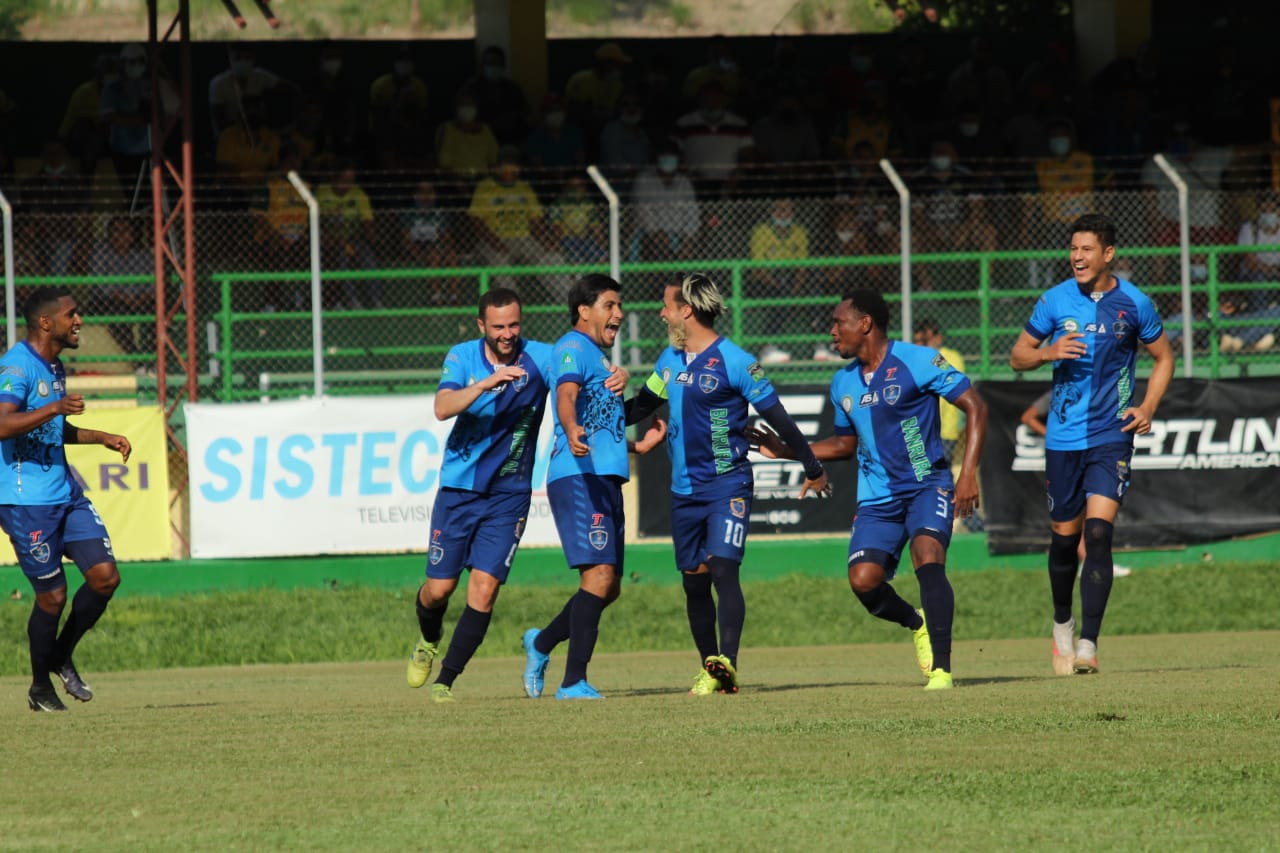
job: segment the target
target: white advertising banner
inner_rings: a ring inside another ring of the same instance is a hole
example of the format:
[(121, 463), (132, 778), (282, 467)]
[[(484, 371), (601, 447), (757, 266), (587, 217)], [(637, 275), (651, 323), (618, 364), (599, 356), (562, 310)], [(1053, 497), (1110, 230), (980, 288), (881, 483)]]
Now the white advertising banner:
[[(438, 422), (433, 413), (433, 394), (389, 397), (345, 397), (262, 403), (226, 404), (187, 403), (185, 409), (190, 471), (191, 553), (196, 558), (221, 558), (412, 551), (425, 551), (443, 451), (453, 421)], [(527, 545), (557, 545), (558, 539), (544, 490), (553, 419), (548, 412), (540, 436), (533, 479), (534, 495), (523, 543)]]

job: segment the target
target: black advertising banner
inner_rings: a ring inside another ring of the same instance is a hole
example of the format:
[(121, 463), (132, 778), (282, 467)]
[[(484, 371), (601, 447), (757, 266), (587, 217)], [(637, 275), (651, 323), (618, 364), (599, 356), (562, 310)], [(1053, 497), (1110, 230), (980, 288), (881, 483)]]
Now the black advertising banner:
[[(1175, 379), (1159, 407), (1149, 435), (1135, 437), (1132, 482), (1117, 520), (1114, 540), (1116, 548), (1152, 548), (1171, 547), (1280, 530), (1280, 383), (1275, 380), (1217, 380)], [(1021, 413), (1049, 388), (1047, 371), (1043, 385), (1027, 381), (979, 383), (978, 387), (989, 407), (989, 428), (981, 467), (982, 501), (991, 554), (1044, 552), (1049, 538), (1049, 520), (1044, 489), (1044, 441), (1020, 421)], [(1140, 400), (1145, 389), (1139, 387), (1134, 398)]]
[[(749, 531), (753, 535), (769, 533), (843, 533), (849, 530), (856, 507), (857, 468), (852, 461), (831, 462), (825, 465), (834, 491), (832, 498), (820, 499), (810, 496), (803, 500), (797, 500), (804, 477), (803, 467), (797, 462), (773, 460), (751, 453), (755, 483)], [(637, 458), (637, 476), (639, 492), (639, 535), (646, 537), (666, 537), (670, 535), (670, 460), (664, 448), (656, 448), (651, 452)], [(810, 441), (830, 436), (834, 430), (834, 412), (829, 397), (829, 385), (775, 386), (784, 406)], [(753, 424), (764, 423), (752, 410)], [(666, 418), (665, 410), (658, 415)]]

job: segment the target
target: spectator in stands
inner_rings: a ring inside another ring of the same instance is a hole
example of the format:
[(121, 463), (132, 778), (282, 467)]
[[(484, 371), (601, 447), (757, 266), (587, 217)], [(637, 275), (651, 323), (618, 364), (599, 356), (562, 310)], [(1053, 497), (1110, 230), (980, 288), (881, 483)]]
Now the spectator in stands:
[(762, 70), (758, 76), (752, 99), (757, 104), (774, 105), (785, 92), (798, 93), (806, 112), (823, 108), (822, 94), (816, 90), (816, 75), (809, 60), (809, 56), (802, 48), (799, 39), (789, 36), (781, 36), (774, 40), (771, 64)]
[(416, 73), (416, 64), (410, 44), (402, 44), (395, 53), (389, 71), (375, 78), (369, 90), (369, 128), (378, 151), (385, 156), (400, 149), (404, 140), (420, 136), (426, 132), (428, 108), (428, 86)]
[(133, 367), (144, 371), (153, 365), (156, 350), (155, 323), (155, 257), (152, 251), (144, 247), (139, 237), (139, 218), (116, 214), (107, 221), (106, 240), (94, 249), (89, 266), (89, 275), (96, 277), (135, 275), (148, 277), (150, 281), (138, 283), (112, 283), (95, 286), (90, 309), (96, 315), (138, 315), (141, 323), (113, 322), (107, 328), (123, 354), (136, 354), (140, 357)]
[(998, 126), (994, 123), (983, 120), (982, 111), (978, 105), (968, 102), (958, 106), (954, 115), (951, 127), (952, 133), (947, 134), (955, 146), (957, 155), (961, 159), (988, 173), (993, 173), (997, 166), (993, 161), (1002, 155), (1002, 142)]
[[(913, 201), (920, 208), (918, 249), (927, 252), (942, 252), (966, 248), (956, 242), (960, 226), (969, 214), (967, 196), (977, 190), (977, 177), (960, 162), (954, 144), (948, 139), (937, 139), (931, 144), (928, 166), (908, 176), (908, 184), (911, 189)], [(915, 268), (921, 288), (934, 290), (962, 288), (972, 280), (972, 269), (965, 264), (936, 263), (919, 265)]]
[[(888, 83), (882, 70), (878, 68), (874, 54), (866, 44), (855, 41), (850, 45), (847, 56), (842, 56), (842, 61), (829, 67), (823, 74), (821, 82), (824, 108), (835, 115), (844, 115), (854, 110), (867, 95), (867, 87), (873, 82), (883, 88)], [(938, 84), (934, 81), (935, 91)]]
[(98, 161), (107, 151), (107, 126), (101, 113), (101, 94), (107, 82), (119, 78), (118, 57), (110, 52), (96, 56), (93, 76), (76, 87), (69, 98), (58, 131), (58, 138), (65, 143), (72, 156), (79, 162), (79, 173), (88, 176), (94, 173)]
[(1063, 230), (1080, 216), (1094, 209), (1095, 174), (1093, 156), (1077, 148), (1073, 125), (1068, 119), (1058, 118), (1050, 121), (1046, 127), (1045, 152), (1034, 161), (1035, 186), (1036, 196), (1028, 197), (1026, 206), (1028, 245), (1038, 248), (1046, 248), (1060, 243)]
[(521, 87), (510, 78), (505, 51), (497, 45), (490, 45), (483, 50), (480, 58), (479, 73), (463, 85), (475, 94), (479, 120), (489, 125), (500, 145), (522, 145), (530, 130), (528, 101)]
[(1254, 310), (1246, 310), (1244, 299), (1231, 294), (1222, 294), (1219, 298), (1218, 316), (1219, 320), (1247, 321), (1249, 325), (1222, 326), (1223, 331), (1219, 339), (1219, 349), (1225, 353), (1235, 353), (1247, 349), (1258, 351), (1269, 350), (1275, 346), (1280, 328), (1280, 307), (1270, 307)]
[(608, 256), (606, 224), (603, 207), (598, 196), (592, 197), (586, 179), (580, 171), (567, 175), (564, 189), (549, 208), (549, 219), (557, 234), (561, 251), (569, 264), (592, 264), (604, 262)]
[(1095, 144), (1089, 149), (1097, 158), (1105, 173), (1099, 183), (1120, 190), (1130, 190), (1138, 188), (1141, 167), (1156, 147), (1147, 104), (1139, 87), (1129, 84), (1103, 93), (1106, 119), (1100, 123)]
[(757, 120), (752, 128), (752, 135), (756, 162), (784, 164), (791, 163), (811, 163), (821, 159), (822, 152), (816, 128), (804, 109), (802, 100), (797, 90), (779, 90), (773, 111)]
[[(321, 45), (318, 62), (314, 72), (300, 90), (299, 131), (314, 140), (315, 152), (303, 155), (304, 162), (316, 155), (349, 156), (358, 145), (357, 140), (361, 134), (357, 103), (357, 88), (348, 69), (341, 42), (327, 41)], [(310, 114), (318, 107), (320, 116), (318, 126), (313, 133), (310, 127), (303, 127), (304, 122), (310, 122)]]
[(646, 55), (637, 88), (643, 113), (643, 123), (652, 140), (656, 141), (669, 133), (677, 118), (684, 113), (678, 82), (672, 78), (670, 61), (664, 52), (659, 51)]
[[(351, 160), (340, 161), (334, 180), (319, 185), (315, 194), (322, 218), (321, 234), (327, 269), (336, 270), (374, 270), (379, 266), (375, 248), (377, 242), (372, 208), (367, 194), (358, 183), (355, 165)], [(346, 304), (326, 293), (327, 307), (363, 308), (365, 303), (360, 297), (362, 286), (349, 278), (341, 284)], [(364, 288), (373, 307), (383, 308), (383, 282), (371, 279)]]
[[(119, 79), (108, 81), (102, 91), (101, 113), (108, 127), (108, 146), (119, 181), (129, 203), (135, 207), (143, 185), (143, 170), (149, 163), (151, 151), (151, 94), (145, 49), (139, 44), (128, 44), (122, 47), (120, 55), (122, 73)], [(161, 76), (162, 111), (165, 116), (175, 116), (181, 105), (177, 92), (167, 77)]]
[[(254, 254), (256, 262), (271, 270), (306, 270), (310, 264), (309, 211), (306, 202), (287, 179), (288, 172), (301, 169), (301, 155), (292, 145), (285, 145), (280, 149), (278, 166), (255, 191), (250, 206), (255, 215)], [(267, 284), (258, 307), (274, 310), (278, 307), (299, 309), (306, 305), (305, 284), (291, 283), (287, 285)]]
[(995, 52), (989, 39), (985, 35), (974, 36), (970, 43), (969, 58), (954, 69), (947, 80), (947, 105), (953, 110), (966, 103), (975, 103), (980, 105), (983, 111), (983, 118), (994, 123), (1001, 123), (1007, 119), (1013, 100), (1013, 89), (1007, 72), (995, 62)]
[(86, 179), (78, 173), (71, 162), (65, 144), (55, 138), (44, 144), (36, 172), (21, 182), (17, 194), (23, 212), (39, 216), (41, 240), (47, 245), (48, 272), (57, 275), (82, 273), (85, 269), (89, 244), (81, 237), (88, 229), (89, 194)]
[(1012, 115), (1003, 125), (1002, 132), (1004, 154), (1020, 160), (1032, 159), (1043, 155), (1047, 136), (1049, 123), (1061, 114), (1054, 115), (1059, 106), (1054, 102), (1052, 88), (1041, 80), (1030, 85), (1021, 93)]
[(682, 85), (682, 94), (686, 101), (702, 103), (702, 94), (710, 83), (718, 86), (723, 98), (723, 108), (734, 109), (738, 103), (745, 103), (745, 82), (734, 54), (731, 41), (723, 35), (716, 35), (708, 39), (706, 61), (703, 65), (693, 68), (686, 76)]
[[(796, 222), (794, 201), (789, 198), (779, 198), (772, 201), (769, 219), (756, 224), (752, 230), (750, 240), (750, 256), (753, 261), (777, 261), (805, 259), (809, 257), (809, 233), (804, 225)], [(804, 266), (754, 267), (749, 273), (749, 295), (755, 298), (783, 299), (804, 294), (809, 271)], [(752, 331), (758, 334), (767, 332), (783, 333), (793, 312), (788, 305), (776, 305), (752, 312), (757, 319), (765, 321)], [(762, 361), (774, 354), (783, 354), (783, 350), (770, 346), (761, 351)]]
[(586, 161), (582, 130), (567, 118), (564, 100), (557, 92), (547, 92), (542, 99), (540, 121), (529, 134), (525, 147), (526, 160), (533, 167), (545, 170), (564, 170), (583, 166)]
[(829, 144), (833, 158), (841, 160), (852, 159), (854, 148), (863, 141), (870, 143), (876, 159), (884, 158), (900, 150), (902, 146), (899, 131), (887, 110), (886, 89), (878, 83), (868, 85), (866, 95), (853, 110), (841, 118), (833, 127)]
[(640, 92), (628, 89), (619, 100), (618, 115), (606, 123), (601, 133), (598, 161), (603, 169), (613, 177), (629, 176), (652, 162), (653, 141), (645, 121), (645, 114)]
[[(1280, 251), (1261, 251), (1241, 255), (1239, 278), (1246, 282), (1267, 282), (1272, 286), (1266, 290), (1249, 290), (1246, 303), (1248, 311), (1259, 311), (1267, 308), (1280, 297)], [(1259, 201), (1256, 215), (1241, 225), (1236, 239), (1237, 245), (1280, 245), (1280, 204), (1274, 194), (1266, 194)]]
[(714, 193), (737, 167), (745, 152), (753, 147), (750, 128), (743, 118), (727, 109), (727, 96), (721, 84), (715, 80), (709, 80), (699, 94), (699, 108), (680, 117), (676, 122), (674, 136), (681, 149), (682, 160), (704, 191)]
[[(468, 211), (475, 231), (479, 235), (478, 250), (482, 262), (489, 266), (536, 266), (557, 264), (561, 259), (554, 248), (555, 237), (547, 223), (543, 207), (533, 187), (520, 177), (521, 163), (519, 148), (504, 146), (500, 151), (492, 174), (481, 179), (476, 186)], [(548, 286), (548, 295), (554, 303), (567, 296), (568, 282), (556, 281)], [(503, 286), (510, 286), (510, 278), (503, 276)]]
[(604, 125), (616, 112), (618, 102), (624, 90), (623, 66), (632, 62), (631, 58), (616, 42), (601, 44), (594, 52), (594, 60), (591, 67), (577, 71), (569, 77), (565, 85), (564, 94), (568, 115), (583, 132), (586, 139), (594, 145)]
[(297, 88), (294, 84), (257, 64), (255, 48), (251, 44), (242, 42), (231, 45), (228, 49), (229, 68), (211, 78), (208, 89), (208, 99), (215, 142), (226, 127), (245, 121), (243, 99), (257, 97), (262, 99), (266, 116), (266, 124), (276, 129), (292, 120), (296, 106)]
[(636, 231), (632, 240), (630, 255), (632, 260), (655, 261), (696, 257), (700, 217), (698, 202), (693, 184), (681, 169), (678, 148), (668, 140), (658, 147), (655, 164), (639, 173), (632, 187), (631, 199), (634, 206)]
[(241, 104), (243, 112), (241, 119), (225, 127), (219, 135), (216, 150), (216, 163), (220, 175), (244, 187), (250, 187), (261, 183), (264, 175), (274, 169), (279, 161), (279, 154), (282, 142), (278, 133), (267, 125), (265, 104), (259, 96), (248, 96), (243, 98)]
[(464, 87), (456, 95), (455, 117), (440, 124), (436, 134), (436, 157), (439, 168), (469, 180), (488, 173), (497, 161), (499, 150), (498, 143), (490, 127), (478, 119), (478, 110), (474, 93)]
[(281, 136), (281, 146), (288, 144), (297, 149), (304, 165), (308, 168), (326, 171), (331, 171), (337, 159), (341, 156), (340, 152), (348, 148), (331, 135), (324, 122), (323, 113), (323, 104), (309, 95), (304, 95), (300, 104), (297, 122)]
[[(422, 180), (415, 185), (412, 200), (412, 208), (402, 213), (400, 218), (401, 244), (408, 264), (421, 268), (446, 269), (459, 266), (459, 239), (456, 212), (439, 205), (435, 186), (430, 180)], [(429, 302), (434, 305), (462, 305), (458, 278), (433, 278), (429, 279), (431, 292)]]

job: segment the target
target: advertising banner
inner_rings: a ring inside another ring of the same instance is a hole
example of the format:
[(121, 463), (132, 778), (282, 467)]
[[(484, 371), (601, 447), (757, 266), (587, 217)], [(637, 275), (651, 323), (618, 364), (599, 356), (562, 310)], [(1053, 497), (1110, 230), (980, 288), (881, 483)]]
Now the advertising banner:
[[(163, 414), (159, 407), (91, 409), (71, 420), (76, 426), (123, 435), (129, 439), (132, 449), (129, 461), (123, 464), (119, 453), (97, 445), (67, 445), (66, 452), (72, 471), (105, 524), (118, 562), (170, 559), (172, 555), (169, 510), (168, 456)], [(12, 547), (7, 537), (0, 537), (0, 563), (15, 564)]]
[[(433, 414), (433, 394), (386, 397), (348, 397), (247, 404), (187, 404), (185, 409), (190, 460), (191, 556), (210, 558), (413, 551), (426, 551), (442, 453), (453, 420), (439, 422)], [(541, 432), (533, 480), (534, 496), (523, 544), (558, 544), (544, 490), (552, 429), (548, 412)]]
[[(1116, 526), (1114, 545), (1119, 548), (1171, 547), (1280, 530), (1280, 384), (1273, 380), (1174, 380), (1159, 408), (1150, 433), (1135, 439), (1131, 487), (1125, 497)], [(1044, 440), (1019, 420), (1022, 414), (1050, 385), (1022, 382), (981, 382), (978, 389), (989, 405), (989, 426), (981, 470), (983, 509), (991, 554), (1043, 552), (1050, 536), (1044, 482)], [(1134, 398), (1140, 400), (1145, 389), (1139, 388)]]
[[(773, 460), (752, 452), (751, 459), (755, 482), (749, 529), (752, 535), (779, 533), (844, 533), (849, 530), (856, 506), (857, 468), (851, 460), (826, 464), (833, 491), (833, 498), (797, 500), (804, 477), (803, 467), (798, 462)], [(641, 536), (665, 537), (670, 535), (671, 482), (669, 455), (659, 448), (637, 458), (639, 497), (639, 532)], [(811, 441), (832, 435), (834, 430), (834, 410), (829, 398), (829, 385), (797, 385), (777, 388), (781, 401), (807, 439)], [(753, 423), (765, 423), (757, 417)]]

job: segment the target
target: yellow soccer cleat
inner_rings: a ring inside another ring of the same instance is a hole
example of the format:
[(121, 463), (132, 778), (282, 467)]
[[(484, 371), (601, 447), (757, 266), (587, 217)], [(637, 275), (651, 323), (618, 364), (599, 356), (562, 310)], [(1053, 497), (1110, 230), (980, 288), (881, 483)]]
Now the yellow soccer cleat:
[(456, 700), (452, 694), (450, 686), (438, 682), (431, 685), (431, 697), (432, 701), (438, 704), (443, 704), (452, 703)]
[(717, 681), (719, 693), (736, 694), (738, 690), (738, 683), (735, 667), (725, 655), (718, 655), (707, 658), (704, 662), (704, 669)]
[(922, 623), (920, 628), (913, 632), (913, 640), (915, 647), (918, 665), (923, 675), (929, 679), (932, 668), (933, 658), (931, 643), (923, 609), (916, 610), (921, 615)]
[(720, 683), (704, 666), (695, 678), (692, 688), (688, 691), (690, 696), (707, 696), (712, 695), (720, 689)]
[(928, 682), (924, 689), (929, 691), (936, 690), (945, 690), (954, 688), (952, 674), (944, 670), (932, 670), (928, 676)]
[(424, 639), (419, 639), (412, 652), (406, 671), (406, 679), (408, 686), (415, 689), (423, 686), (427, 681), (432, 671), (434, 661), (439, 653), (437, 644), (428, 642)]

